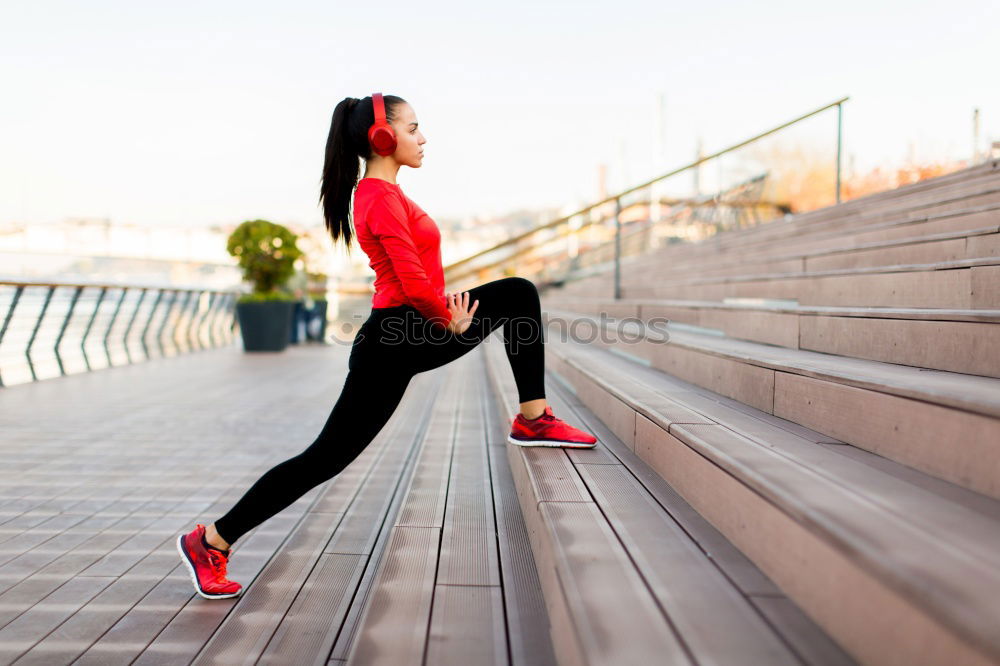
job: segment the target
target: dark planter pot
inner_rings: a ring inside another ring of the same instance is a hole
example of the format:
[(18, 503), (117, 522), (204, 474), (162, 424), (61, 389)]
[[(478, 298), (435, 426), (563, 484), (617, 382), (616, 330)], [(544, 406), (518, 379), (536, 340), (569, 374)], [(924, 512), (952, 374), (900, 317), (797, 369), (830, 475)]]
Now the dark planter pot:
[[(321, 341), (325, 340), (325, 333), (327, 321), (327, 301), (314, 301), (312, 310), (308, 310), (306, 332), (306, 337), (308, 340)], [(318, 331), (314, 336), (310, 331), (318, 326)]]
[(294, 305), (294, 301), (266, 301), (256, 302), (237, 303), (237, 313), (245, 351), (283, 351), (289, 343), (289, 333)]

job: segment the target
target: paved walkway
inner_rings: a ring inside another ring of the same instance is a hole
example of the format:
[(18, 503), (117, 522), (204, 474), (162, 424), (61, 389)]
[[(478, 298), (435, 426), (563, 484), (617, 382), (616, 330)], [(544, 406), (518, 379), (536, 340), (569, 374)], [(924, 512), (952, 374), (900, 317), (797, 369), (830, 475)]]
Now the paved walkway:
[(295, 346), (280, 354), (245, 354), (237, 346), (2, 389), (0, 399), (0, 664), (361, 663), (550, 664), (554, 661), (543, 597), (504, 449), (507, 424), (498, 421), (480, 350), (413, 380), (401, 406), (383, 432), (350, 467), (244, 537), (235, 547), (229, 573), (247, 587), (239, 599), (210, 601), (195, 595), (173, 544), (178, 533), (222, 514), (265, 469), (308, 446), (323, 425), (344, 381), (348, 347)]

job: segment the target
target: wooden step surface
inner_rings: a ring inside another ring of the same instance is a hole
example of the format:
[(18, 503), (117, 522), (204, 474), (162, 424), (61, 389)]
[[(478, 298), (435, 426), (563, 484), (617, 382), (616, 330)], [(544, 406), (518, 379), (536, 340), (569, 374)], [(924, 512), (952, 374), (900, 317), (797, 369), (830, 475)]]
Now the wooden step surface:
[(1000, 208), (996, 208), (992, 225), (941, 232), (933, 228), (926, 230), (914, 228), (896, 238), (872, 241), (863, 240), (856, 237), (839, 237), (809, 244), (791, 243), (776, 243), (771, 251), (752, 250), (708, 256), (684, 256), (657, 258), (628, 264), (626, 274), (628, 279), (651, 277), (664, 280), (687, 274), (705, 278), (733, 276), (744, 274), (768, 274), (798, 272), (807, 273), (895, 265), (928, 264), (996, 256), (1000, 251)]
[[(643, 663), (640, 659), (652, 659), (657, 663), (850, 663), (850, 659), (827, 638), (754, 567), (699, 516), (570, 393), (549, 382), (546, 395), (556, 414), (599, 435), (600, 446), (589, 450), (507, 447), (539, 566), (560, 663)], [(499, 435), (505, 437), (515, 407), (510, 398), (515, 383), (501, 343), (486, 348), (496, 388), (498, 411), (506, 417), (506, 427)]]
[(623, 323), (621, 329), (632, 336), (627, 344), (615, 331), (617, 325), (580, 314), (548, 310), (543, 313), (548, 322), (560, 322), (560, 331), (574, 330), (576, 335), (639, 358), (665, 372), (792, 421), (992, 497), (1000, 497), (1000, 379), (934, 371), (773, 346), (672, 329), (665, 340), (664, 333), (640, 328), (637, 324)]
[(823, 353), (930, 369), (1000, 378), (1000, 310), (961, 310), (914, 308), (878, 308), (798, 306), (787, 302), (749, 299), (745, 302), (706, 301), (675, 299), (628, 299), (614, 300), (565, 295), (558, 290), (548, 290), (542, 297), (543, 307), (617, 318), (634, 318), (647, 322), (665, 319), (719, 332), (731, 338)]
[(640, 456), (661, 473), (673, 487), (767, 573), (816, 620), (861, 661), (873, 663), (1000, 663), (997, 623), (1000, 585), (1000, 502), (945, 483), (847, 445), (822, 440), (822, 435), (749, 408), (734, 409), (722, 398), (594, 346), (549, 340), (554, 365), (585, 403), (605, 421), (615, 423)]

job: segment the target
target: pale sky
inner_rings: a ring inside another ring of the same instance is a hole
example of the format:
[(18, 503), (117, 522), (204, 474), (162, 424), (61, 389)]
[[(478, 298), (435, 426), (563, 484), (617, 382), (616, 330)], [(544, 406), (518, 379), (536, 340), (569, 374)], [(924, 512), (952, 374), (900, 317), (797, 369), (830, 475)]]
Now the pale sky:
[[(900, 162), (911, 152), (919, 160), (968, 158), (972, 151), (972, 111), (980, 108), (982, 144), (1000, 138), (1000, 90), (995, 42), (1000, 6), (995, 0), (790, 2), (526, 2), (519, 0), (488, 5), (466, 2), (79, 2), (37, 0), (3, 4), (0, 16), (0, 222), (51, 222), (79, 216), (110, 216), (115, 222), (208, 225), (260, 217), (286, 223), (319, 224), (318, 185), (331, 112), (344, 96), (364, 97), (374, 91), (402, 96), (413, 106), (427, 141), (421, 169), (401, 168), (399, 185), (433, 217), (497, 214), (521, 207), (573, 205), (595, 199), (598, 164), (607, 163), (612, 187), (628, 185), (692, 160), (698, 136), (709, 153), (846, 95), (845, 150), (859, 168)], [(665, 150), (659, 155), (657, 112), (659, 95), (665, 95)], [(832, 141), (836, 116), (828, 113), (818, 125)]]

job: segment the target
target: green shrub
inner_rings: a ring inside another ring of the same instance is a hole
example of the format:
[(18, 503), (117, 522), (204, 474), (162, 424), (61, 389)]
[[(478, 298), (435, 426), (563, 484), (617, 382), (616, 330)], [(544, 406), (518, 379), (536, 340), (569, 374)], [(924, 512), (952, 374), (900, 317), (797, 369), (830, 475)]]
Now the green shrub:
[(274, 300), (296, 300), (292, 296), (279, 290), (295, 272), (294, 264), (303, 254), (296, 246), (297, 236), (284, 226), (260, 219), (242, 222), (231, 234), (227, 243), (227, 250), (231, 256), (236, 257), (243, 272), (243, 280), (253, 284), (253, 291), (240, 297), (238, 302), (250, 302)]

